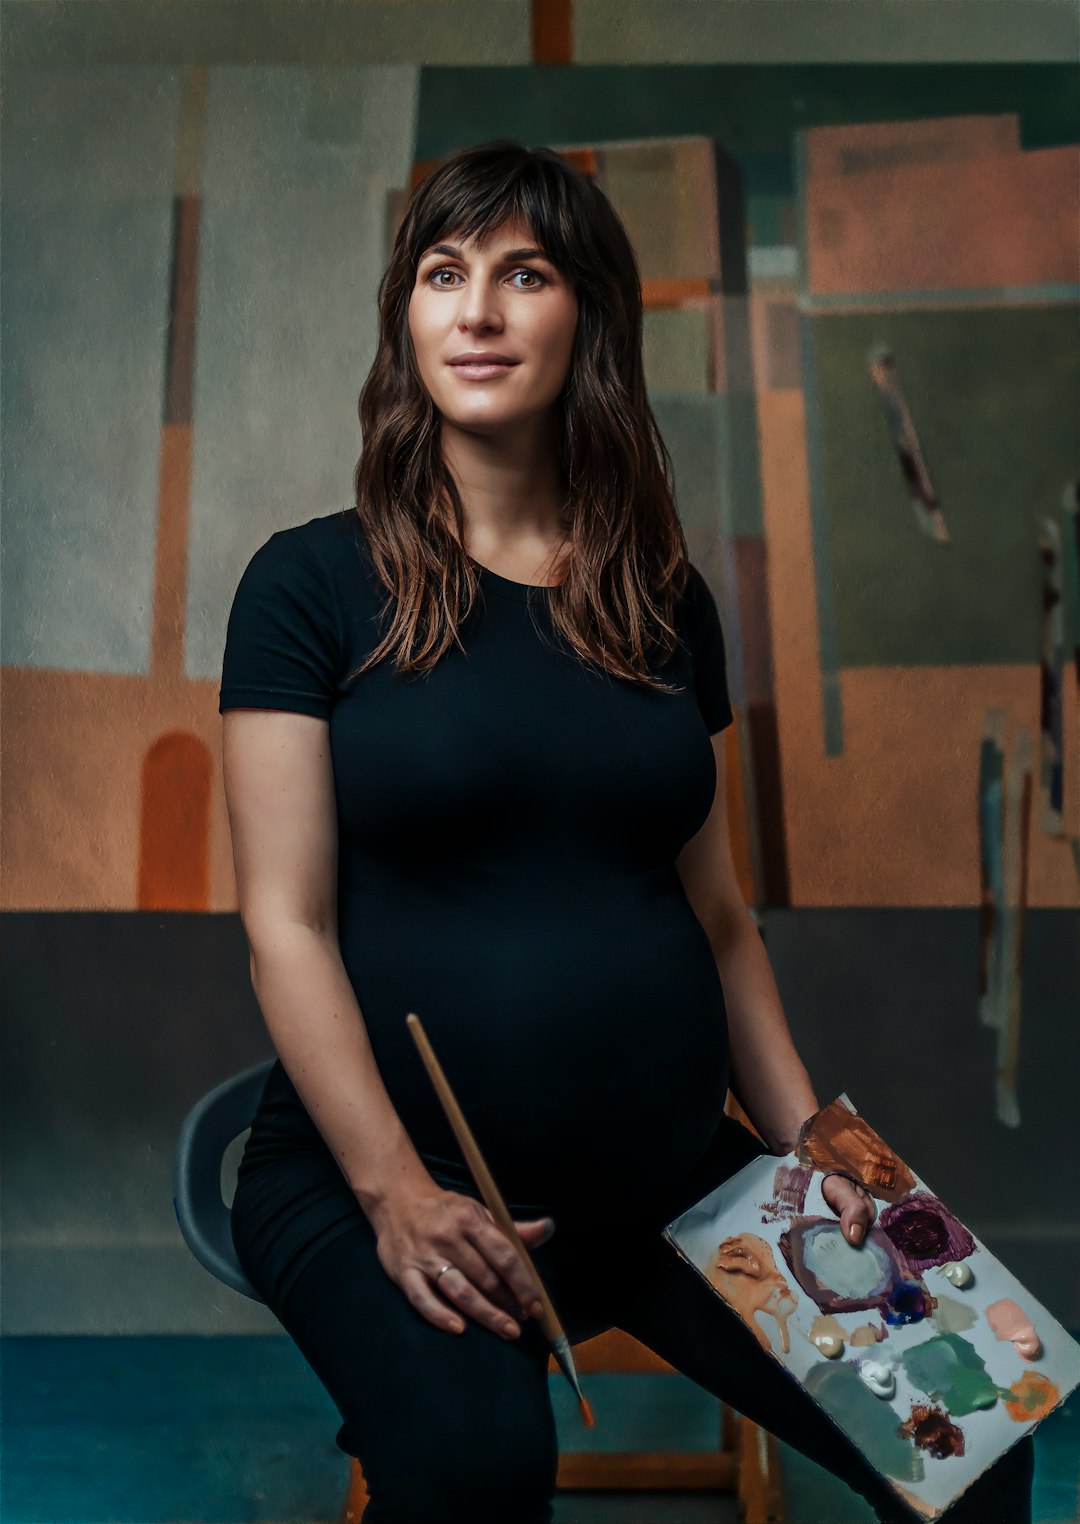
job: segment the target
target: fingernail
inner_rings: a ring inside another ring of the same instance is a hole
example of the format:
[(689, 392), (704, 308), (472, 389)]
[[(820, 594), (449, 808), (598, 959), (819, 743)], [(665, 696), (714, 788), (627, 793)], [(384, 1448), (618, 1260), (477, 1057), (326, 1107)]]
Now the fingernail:
[(530, 1312), (533, 1317), (540, 1318), (543, 1313), (543, 1304), (538, 1300), (534, 1300), (530, 1307)]
[(555, 1232), (555, 1224), (553, 1219), (547, 1218), (544, 1223), (544, 1240), (546, 1241)]

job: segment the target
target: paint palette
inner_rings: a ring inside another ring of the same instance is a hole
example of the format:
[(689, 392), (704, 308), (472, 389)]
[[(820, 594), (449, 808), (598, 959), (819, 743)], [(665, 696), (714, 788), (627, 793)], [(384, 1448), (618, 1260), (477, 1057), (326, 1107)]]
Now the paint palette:
[[(841, 1097), (808, 1119), (790, 1156), (763, 1155), (667, 1225), (664, 1236), (746, 1323), (764, 1349), (802, 1384), (910, 1506), (934, 1519), (992, 1463), (1080, 1384), (1080, 1346)], [(873, 1194), (878, 1214), (862, 1245), (848, 1242), (820, 1189), (827, 1173), (838, 1171), (859, 1180)]]

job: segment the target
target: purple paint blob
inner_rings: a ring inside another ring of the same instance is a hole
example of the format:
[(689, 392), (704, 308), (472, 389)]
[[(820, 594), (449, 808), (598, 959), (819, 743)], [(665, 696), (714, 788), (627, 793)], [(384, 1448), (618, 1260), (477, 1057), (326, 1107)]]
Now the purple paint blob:
[(912, 1269), (917, 1272), (952, 1261), (962, 1261), (975, 1252), (974, 1238), (952, 1213), (937, 1198), (927, 1191), (914, 1191), (910, 1195), (888, 1207), (880, 1215), (880, 1227), (903, 1256)]
[(844, 1237), (837, 1218), (797, 1217), (779, 1239), (780, 1251), (801, 1288), (824, 1313), (834, 1313), (876, 1309), (883, 1313), (891, 1303), (894, 1288), (910, 1279), (910, 1273), (890, 1240), (873, 1225), (861, 1246), (852, 1246)]
[(785, 1209), (792, 1213), (800, 1213), (803, 1209), (808, 1188), (814, 1171), (809, 1167), (780, 1164), (776, 1171), (774, 1179), (774, 1196), (780, 1208)]
[(792, 1217), (803, 1210), (806, 1194), (814, 1172), (812, 1168), (781, 1163), (775, 1173), (772, 1200), (758, 1204), (763, 1212), (762, 1223), (766, 1223)]

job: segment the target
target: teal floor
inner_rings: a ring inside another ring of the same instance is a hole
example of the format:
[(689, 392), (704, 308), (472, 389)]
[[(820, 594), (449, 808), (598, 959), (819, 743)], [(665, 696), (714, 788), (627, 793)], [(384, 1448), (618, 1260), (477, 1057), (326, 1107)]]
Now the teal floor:
[[(289, 1339), (279, 1335), (209, 1337), (8, 1337), (0, 1341), (0, 1414), (3, 1423), (0, 1516), (5, 1524), (322, 1524), (336, 1524), (345, 1493), (349, 1460), (334, 1446), (337, 1412)], [(708, 1449), (716, 1446), (717, 1402), (680, 1375), (585, 1376), (582, 1383), (603, 1424), (584, 1430), (564, 1378), (550, 1377), (561, 1449)], [(732, 1524), (737, 1519), (733, 1499), (700, 1494), (560, 1494), (555, 1524)], [(1075, 1396), (1037, 1430), (1036, 1524), (1077, 1524), (1080, 1400)], [(814, 1463), (786, 1449), (783, 1458), (788, 1524), (860, 1524), (873, 1518), (866, 1506)]]

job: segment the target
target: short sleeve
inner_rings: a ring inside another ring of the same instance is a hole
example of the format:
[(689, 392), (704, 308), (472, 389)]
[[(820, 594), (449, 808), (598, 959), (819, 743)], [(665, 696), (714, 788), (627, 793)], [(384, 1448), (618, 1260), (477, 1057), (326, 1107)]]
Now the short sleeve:
[(294, 529), (275, 532), (252, 556), (236, 590), (228, 622), (219, 696), (219, 713), (231, 708), (270, 708), (328, 718), (333, 708), (341, 643), (338, 614), (329, 578)]
[(685, 593), (688, 609), (688, 639), (692, 661), (695, 693), (708, 733), (713, 736), (734, 721), (727, 679), (725, 642), (715, 598), (701, 573), (691, 563), (690, 576)]

